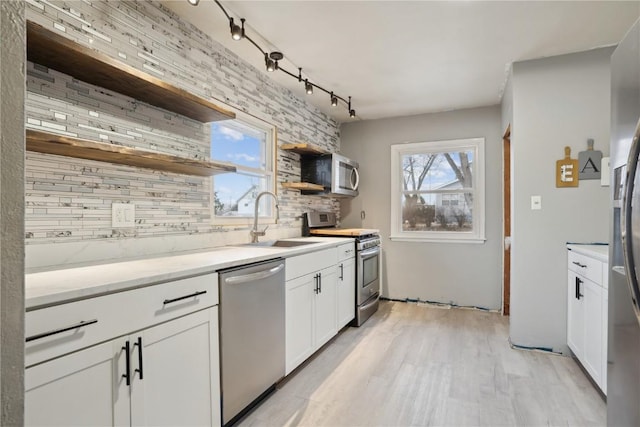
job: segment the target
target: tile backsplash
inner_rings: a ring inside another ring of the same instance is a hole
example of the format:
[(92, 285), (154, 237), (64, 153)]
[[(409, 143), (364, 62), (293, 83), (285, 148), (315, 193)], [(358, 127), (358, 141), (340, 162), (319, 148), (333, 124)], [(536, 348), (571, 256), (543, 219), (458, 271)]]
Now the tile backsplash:
[[(248, 239), (248, 224), (231, 227), (214, 226), (211, 222), (211, 179), (27, 151), (26, 172), (26, 225), (27, 267), (37, 267), (105, 259), (146, 255), (242, 242)], [(275, 125), (278, 131), (278, 143), (308, 141), (332, 151), (339, 150), (338, 123), (284, 88), (157, 2), (111, 1), (61, 1), (27, 0), (27, 18), (49, 29), (195, 94), (239, 109)], [(26, 127), (31, 129), (156, 151), (193, 159), (207, 159), (209, 155), (210, 126), (143, 103), (124, 95), (85, 83), (51, 69), (29, 62), (27, 69)], [(278, 186), (282, 223), (270, 227), (277, 237), (299, 235), (301, 213), (311, 209), (339, 211), (337, 199), (301, 195)], [(300, 180), (299, 155), (277, 150), (278, 182)], [(111, 203), (135, 203), (136, 223), (135, 228), (115, 229), (111, 227)], [(85, 256), (80, 256), (78, 248), (84, 248)]]

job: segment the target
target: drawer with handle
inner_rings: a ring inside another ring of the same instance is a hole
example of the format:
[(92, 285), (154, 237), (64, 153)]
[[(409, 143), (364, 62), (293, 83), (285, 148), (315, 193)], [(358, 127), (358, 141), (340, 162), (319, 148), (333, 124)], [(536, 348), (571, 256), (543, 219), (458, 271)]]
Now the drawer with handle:
[(25, 320), (25, 359), (26, 367), (120, 336), (218, 304), (218, 281), (217, 272), (115, 293), (34, 310), (27, 312)]
[(355, 242), (352, 242), (344, 244), (338, 246), (338, 262), (342, 261), (347, 260), (354, 257), (355, 255)]
[(603, 272), (602, 267), (602, 262), (593, 258), (572, 251), (568, 251), (568, 269), (589, 279), (602, 287), (602, 277)]

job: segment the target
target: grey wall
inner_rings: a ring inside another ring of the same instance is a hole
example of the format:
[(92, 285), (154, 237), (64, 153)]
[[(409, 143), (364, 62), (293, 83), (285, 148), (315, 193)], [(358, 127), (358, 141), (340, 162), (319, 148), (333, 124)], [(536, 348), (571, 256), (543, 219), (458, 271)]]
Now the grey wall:
[[(383, 295), (392, 298), (417, 298), (424, 300), (479, 306), (499, 310), (501, 303), (501, 226), (502, 222), (501, 181), (501, 149), (500, 106), (494, 106), (448, 112), (343, 124), (341, 128), (341, 152), (360, 162), (361, 185), (359, 197), (341, 202), (344, 226), (362, 226), (380, 229), (383, 237), (383, 276), (384, 282)], [(390, 146), (396, 143), (430, 141), (484, 136), (486, 147), (486, 242), (482, 244), (395, 242), (388, 240), (390, 232)], [(365, 211), (366, 217), (361, 221), (360, 211)]]
[[(512, 236), (511, 314), (510, 333), (513, 342), (520, 345), (549, 347), (566, 353), (567, 259), (565, 243), (570, 242), (608, 242), (608, 187), (602, 187), (598, 180), (580, 181), (578, 188), (555, 188), (555, 161), (564, 158), (563, 146), (572, 147), (572, 157), (577, 158), (578, 152), (586, 150), (586, 138), (595, 139), (595, 149), (608, 156), (610, 115), (610, 76), (609, 59), (613, 48), (604, 48), (585, 52), (517, 63), (513, 64), (512, 85), (512, 189)], [(542, 210), (533, 211), (529, 208), (531, 195), (542, 195)]]
[(24, 1), (0, 1), (0, 76), (0, 339), (0, 425), (23, 425), (24, 334), (24, 247), (23, 243), (24, 229), (24, 194), (23, 190), (24, 174), (24, 41)]

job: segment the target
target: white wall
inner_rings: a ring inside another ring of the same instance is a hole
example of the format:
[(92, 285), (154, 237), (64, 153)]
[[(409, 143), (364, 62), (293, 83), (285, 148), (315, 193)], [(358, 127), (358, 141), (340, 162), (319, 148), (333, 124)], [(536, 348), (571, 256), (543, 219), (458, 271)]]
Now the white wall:
[[(499, 106), (432, 114), (348, 123), (341, 125), (341, 153), (360, 162), (361, 185), (359, 196), (354, 199), (342, 201), (342, 226), (361, 226), (381, 229), (383, 240), (383, 275), (384, 283), (383, 296), (393, 298), (417, 298), (424, 300), (479, 306), (492, 309), (499, 309), (501, 305), (501, 217), (502, 213), (501, 190), (501, 139)], [(486, 142), (486, 242), (481, 244), (393, 242), (388, 239), (390, 232), (390, 147), (394, 143), (429, 141), (465, 138), (484, 137)], [(360, 213), (363, 209), (366, 214), (365, 220), (361, 220)]]
[(20, 1), (0, 1), (0, 104), (0, 425), (6, 426), (23, 425), (24, 331), (24, 221), (23, 217), (24, 207), (23, 187), (24, 165), (24, 53), (24, 3)]
[[(511, 312), (510, 333), (512, 341), (518, 345), (544, 347), (566, 353), (567, 259), (565, 243), (570, 242), (608, 242), (608, 187), (602, 187), (598, 180), (580, 181), (578, 188), (555, 188), (555, 161), (564, 158), (563, 146), (571, 146), (573, 159), (586, 149), (587, 138), (595, 139), (595, 149), (608, 156), (610, 115), (610, 76), (609, 59), (613, 48), (603, 48), (585, 52), (517, 63), (513, 64), (512, 85), (512, 103), (512, 219), (512, 236)], [(542, 210), (533, 211), (529, 208), (531, 195), (542, 195)]]

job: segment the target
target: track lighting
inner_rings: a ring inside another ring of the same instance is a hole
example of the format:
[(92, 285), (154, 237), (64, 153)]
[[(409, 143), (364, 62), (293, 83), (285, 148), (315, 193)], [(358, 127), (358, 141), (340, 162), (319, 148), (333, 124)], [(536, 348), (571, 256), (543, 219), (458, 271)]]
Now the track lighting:
[[(234, 40), (246, 39), (265, 56), (265, 67), (268, 72), (279, 70), (291, 77), (295, 78), (300, 82), (304, 81), (306, 94), (313, 95), (314, 87), (327, 94), (330, 95), (331, 106), (337, 106), (339, 100), (348, 106), (347, 110), (351, 119), (356, 117), (355, 110), (351, 108), (351, 97), (347, 100), (320, 86), (311, 82), (307, 79), (302, 77), (302, 68), (298, 67), (298, 76), (279, 66), (278, 62), (284, 58), (281, 52), (275, 51), (268, 53), (262, 48), (250, 37), (245, 33), (245, 19), (241, 17), (241, 26), (237, 25), (234, 20), (222, 5), (219, 0), (214, 0), (225, 15), (229, 22), (231, 34)], [(187, 0), (191, 5), (196, 6), (199, 4), (200, 0)]]
[(200, 0), (188, 0), (188, 1), (192, 6), (196, 6), (198, 5)]
[(234, 22), (233, 18), (230, 18), (230, 26), (232, 37), (236, 41), (240, 40), (245, 37), (245, 33), (244, 26), (245, 19), (241, 17), (241, 22), (242, 26), (241, 27), (236, 24), (234, 24)]

